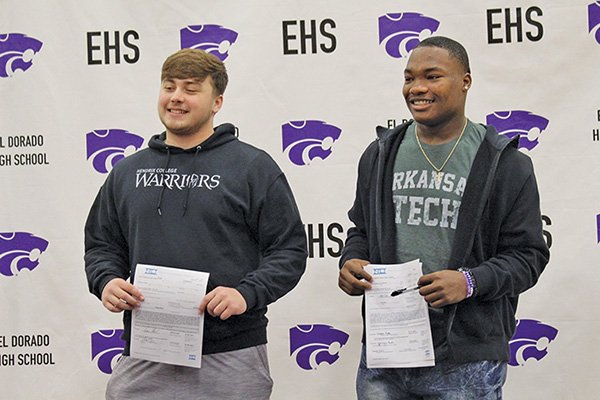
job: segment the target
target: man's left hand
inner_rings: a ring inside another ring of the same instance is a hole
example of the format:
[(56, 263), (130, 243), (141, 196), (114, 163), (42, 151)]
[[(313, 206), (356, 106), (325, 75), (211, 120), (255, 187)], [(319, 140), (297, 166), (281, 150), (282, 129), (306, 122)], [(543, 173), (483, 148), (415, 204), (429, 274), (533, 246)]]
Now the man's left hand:
[(221, 286), (214, 289), (204, 297), (199, 307), (199, 312), (202, 313), (206, 311), (213, 317), (218, 317), (222, 320), (225, 320), (232, 316), (243, 314), (247, 309), (247, 305), (243, 296), (235, 288), (223, 287)]
[(452, 270), (444, 270), (425, 275), (420, 278), (417, 284), (421, 287), (419, 291), (429, 305), (435, 308), (440, 308), (452, 304), (457, 303), (465, 299), (467, 294), (467, 283), (465, 277), (461, 272)]

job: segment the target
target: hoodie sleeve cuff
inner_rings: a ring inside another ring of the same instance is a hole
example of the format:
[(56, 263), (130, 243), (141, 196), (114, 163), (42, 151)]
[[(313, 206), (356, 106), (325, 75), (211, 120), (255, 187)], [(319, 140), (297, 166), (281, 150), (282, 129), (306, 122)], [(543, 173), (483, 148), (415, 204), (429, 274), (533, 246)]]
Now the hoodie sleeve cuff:
[(102, 279), (99, 283), (98, 288), (98, 293), (94, 293), (100, 300), (102, 300), (102, 294), (106, 285), (112, 280), (121, 277), (114, 275), (110, 275), (103, 278)]
[(242, 296), (246, 302), (247, 310), (248, 311), (256, 307), (257, 303), (257, 297), (255, 292), (252, 287), (248, 285), (243, 284), (237, 287), (236, 288), (236, 289)]

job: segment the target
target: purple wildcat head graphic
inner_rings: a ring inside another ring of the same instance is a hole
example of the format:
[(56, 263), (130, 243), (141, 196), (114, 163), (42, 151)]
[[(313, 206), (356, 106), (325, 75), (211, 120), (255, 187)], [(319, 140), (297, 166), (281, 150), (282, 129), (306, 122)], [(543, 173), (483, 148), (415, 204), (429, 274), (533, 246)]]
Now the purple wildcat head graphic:
[(91, 342), (92, 360), (96, 359), (97, 366), (104, 374), (111, 374), (113, 369), (112, 368), (118, 356), (122, 354), (125, 344), (125, 342), (120, 338), (123, 333), (123, 329), (118, 329), (114, 330), (101, 330), (91, 334)]
[(142, 146), (144, 139), (139, 136), (122, 129), (108, 129), (104, 130), (95, 130), (86, 134), (87, 154), (87, 159), (91, 159), (94, 169), (100, 173), (107, 173), (122, 159), (128, 155), (132, 154)]
[(18, 71), (25, 71), (32, 66), (34, 55), (39, 52), (43, 44), (42, 42), (36, 39), (20, 33), (9, 33), (7, 34), (0, 34), (0, 78), (11, 77)]
[(594, 34), (595, 39), (598, 44), (600, 44), (600, 0), (595, 2), (588, 5), (588, 32)]
[(283, 151), (294, 164), (301, 166), (310, 164), (314, 159), (323, 160), (331, 155), (334, 142), (338, 140), (341, 134), (341, 129), (337, 127), (318, 120), (306, 120), (304, 121), (290, 121), (282, 126), (282, 139)]
[(16, 276), (24, 269), (32, 271), (39, 265), (39, 259), (41, 255), (48, 248), (48, 241), (27, 232), (5, 232), (0, 234), (0, 275), (9, 276)]
[(514, 366), (523, 366), (528, 360), (532, 358), (538, 361), (545, 357), (548, 353), (547, 349), (549, 345), (557, 336), (558, 330), (551, 326), (544, 324), (536, 320), (522, 319), (517, 321), (516, 331), (509, 343), (511, 357), (509, 361), (509, 365)]
[(200, 49), (205, 51), (214, 55), (223, 61), (228, 57), (228, 50), (238, 37), (238, 33), (232, 30), (223, 27), (219, 25), (191, 25), (180, 30), (181, 48), (185, 48)]
[(425, 16), (419, 13), (409, 12), (401, 13), (387, 14), (379, 17), (379, 45), (384, 44), (386, 52), (392, 57), (397, 58), (407, 57), (410, 52), (424, 39), (432, 35), (438, 29), (440, 22), (430, 17)]
[(499, 134), (502, 134), (512, 138), (519, 135), (519, 148), (524, 148), (530, 151), (534, 149), (539, 143), (539, 137), (548, 126), (549, 120), (543, 117), (524, 110), (515, 110), (511, 111), (498, 111), (486, 116), (486, 123), (495, 127)]
[(327, 325), (321, 324), (315, 324), (311, 325), (299, 325), (290, 329), (290, 355), (295, 357), (297, 363), (302, 369), (309, 370), (315, 370), (319, 364), (325, 362), (331, 365), (338, 360), (340, 350), (348, 341), (349, 335), (344, 332)]

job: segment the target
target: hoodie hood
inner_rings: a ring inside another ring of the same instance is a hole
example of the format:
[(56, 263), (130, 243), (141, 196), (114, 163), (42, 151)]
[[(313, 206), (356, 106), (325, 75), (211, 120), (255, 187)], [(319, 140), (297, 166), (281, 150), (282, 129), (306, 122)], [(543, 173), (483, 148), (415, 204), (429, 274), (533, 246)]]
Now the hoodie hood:
[(385, 142), (396, 135), (397, 133), (402, 131), (406, 129), (413, 121), (412, 119), (408, 120), (408, 121), (394, 127), (390, 128), (379, 126), (376, 127), (376, 139), (381, 142)]
[[(505, 135), (498, 134), (495, 128), (492, 126), (483, 125), (486, 127), (486, 138), (496, 150), (503, 150), (507, 147), (519, 148), (519, 137), (518, 135), (512, 138)], [(377, 140), (384, 145), (389, 140), (393, 140), (399, 132), (403, 133), (410, 124), (414, 122), (413, 118), (408, 120), (408, 121), (400, 125), (398, 125), (392, 128), (388, 128), (381, 126), (376, 126), (376, 132)]]
[(150, 148), (164, 152), (170, 152), (171, 154), (186, 153), (195, 153), (199, 147), (203, 150), (208, 150), (237, 139), (235, 126), (230, 123), (225, 123), (214, 128), (214, 133), (204, 141), (196, 146), (188, 149), (182, 149), (178, 147), (165, 144), (166, 136), (166, 131), (151, 137), (149, 144)]

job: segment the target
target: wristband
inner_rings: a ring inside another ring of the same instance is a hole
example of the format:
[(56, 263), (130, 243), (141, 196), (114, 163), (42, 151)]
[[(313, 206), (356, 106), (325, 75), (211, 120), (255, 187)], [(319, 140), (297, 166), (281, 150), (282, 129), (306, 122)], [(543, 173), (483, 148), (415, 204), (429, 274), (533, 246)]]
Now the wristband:
[(472, 273), (469, 269), (460, 267), (458, 271), (462, 273), (465, 278), (467, 285), (467, 293), (466, 298), (470, 298), (471, 297), (477, 293), (477, 287), (476, 282)]

